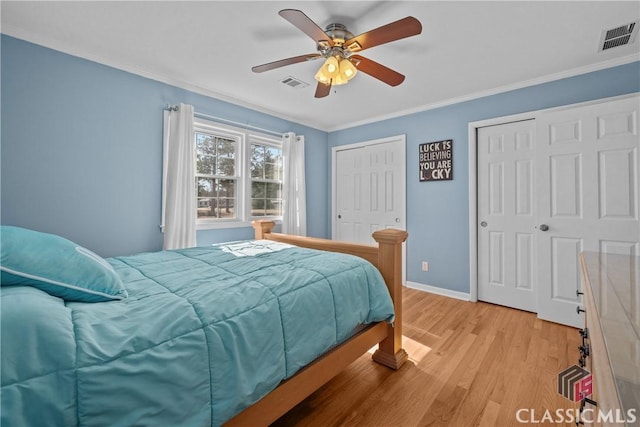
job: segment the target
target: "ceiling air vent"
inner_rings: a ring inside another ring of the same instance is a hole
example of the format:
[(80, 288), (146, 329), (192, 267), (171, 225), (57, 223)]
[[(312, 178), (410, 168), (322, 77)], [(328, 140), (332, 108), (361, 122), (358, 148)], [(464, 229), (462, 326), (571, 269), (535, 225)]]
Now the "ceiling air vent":
[(303, 88), (309, 86), (309, 84), (290, 76), (287, 77), (281, 80), (281, 84), (282, 83), (293, 88), (299, 88), (297, 89)]
[(638, 21), (615, 28), (603, 31), (602, 34), (599, 46), (599, 51), (604, 51), (616, 47), (633, 43), (637, 34), (637, 27)]

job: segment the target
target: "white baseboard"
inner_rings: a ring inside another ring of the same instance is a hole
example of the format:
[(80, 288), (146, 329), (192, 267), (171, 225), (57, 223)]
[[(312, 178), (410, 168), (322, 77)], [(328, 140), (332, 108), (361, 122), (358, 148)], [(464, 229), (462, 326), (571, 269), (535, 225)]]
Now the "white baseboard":
[(469, 293), (460, 292), (429, 285), (408, 281), (407, 280), (406, 286), (410, 288), (426, 292), (440, 295), (457, 299), (467, 301), (471, 300)]

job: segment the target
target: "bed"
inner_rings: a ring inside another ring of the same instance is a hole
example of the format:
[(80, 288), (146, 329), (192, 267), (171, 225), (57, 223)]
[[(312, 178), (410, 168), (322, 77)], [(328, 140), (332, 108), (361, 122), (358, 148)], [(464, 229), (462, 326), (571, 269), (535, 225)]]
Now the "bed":
[[(2, 354), (0, 425), (117, 426), (143, 425), (219, 426), (269, 425), (377, 343), (381, 344), (372, 359), (397, 370), (408, 358), (401, 346), (401, 247), (407, 232), (386, 229), (373, 233), (379, 247), (358, 245), (272, 233), (272, 221), (255, 221), (255, 240), (105, 259), (61, 238), (2, 227), (1, 350)], [(51, 270), (52, 261), (59, 277), (45, 277), (42, 271), (23, 273), (25, 265)], [(44, 253), (42, 249), (62, 242), (67, 246)], [(86, 282), (69, 284), (78, 270)], [(16, 261), (16, 251), (31, 259)], [(64, 268), (79, 259), (86, 264)]]

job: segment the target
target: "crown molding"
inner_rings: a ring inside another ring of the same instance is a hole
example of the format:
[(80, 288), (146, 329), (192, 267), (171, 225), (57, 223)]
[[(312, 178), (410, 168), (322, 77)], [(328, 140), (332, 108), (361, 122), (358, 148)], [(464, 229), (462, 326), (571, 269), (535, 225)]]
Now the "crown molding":
[(614, 59), (567, 70), (557, 73), (547, 75), (536, 78), (507, 85), (497, 87), (484, 91), (477, 92), (460, 97), (451, 98), (436, 103), (426, 104), (408, 109), (402, 110), (389, 114), (372, 117), (365, 120), (355, 122), (327, 129), (326, 132), (334, 132), (377, 122), (435, 109), (502, 93), (550, 82), (589, 73), (630, 63), (640, 61), (640, 53), (637, 53)]

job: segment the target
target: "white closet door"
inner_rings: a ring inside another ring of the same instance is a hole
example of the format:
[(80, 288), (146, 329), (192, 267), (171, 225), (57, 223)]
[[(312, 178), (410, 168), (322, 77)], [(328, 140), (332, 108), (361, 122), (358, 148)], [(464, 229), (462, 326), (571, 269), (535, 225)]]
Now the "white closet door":
[(388, 141), (349, 148), (343, 148), (336, 151), (335, 179), (336, 197), (336, 208), (334, 220), (336, 224), (334, 239), (358, 243), (375, 244), (371, 236), (374, 231), (386, 228), (406, 229), (405, 172), (405, 142), (403, 137)]
[(478, 129), (477, 147), (478, 171), (478, 217), (479, 221), (478, 234), (478, 296), (480, 300), (534, 312), (536, 311), (535, 223), (534, 210), (534, 156), (535, 124), (534, 120), (529, 120), (487, 127)]
[(638, 181), (639, 146), (638, 127), (638, 115), (639, 97), (626, 99), (547, 113), (540, 116), (537, 122), (538, 143), (536, 147), (537, 219), (538, 224), (537, 245), (538, 277), (540, 285), (538, 293), (538, 316), (544, 319), (575, 326), (583, 325), (582, 317), (576, 311), (579, 300), (575, 292), (580, 288), (578, 255), (582, 251), (598, 251), (638, 256), (640, 233), (638, 213), (638, 200), (640, 196)]

